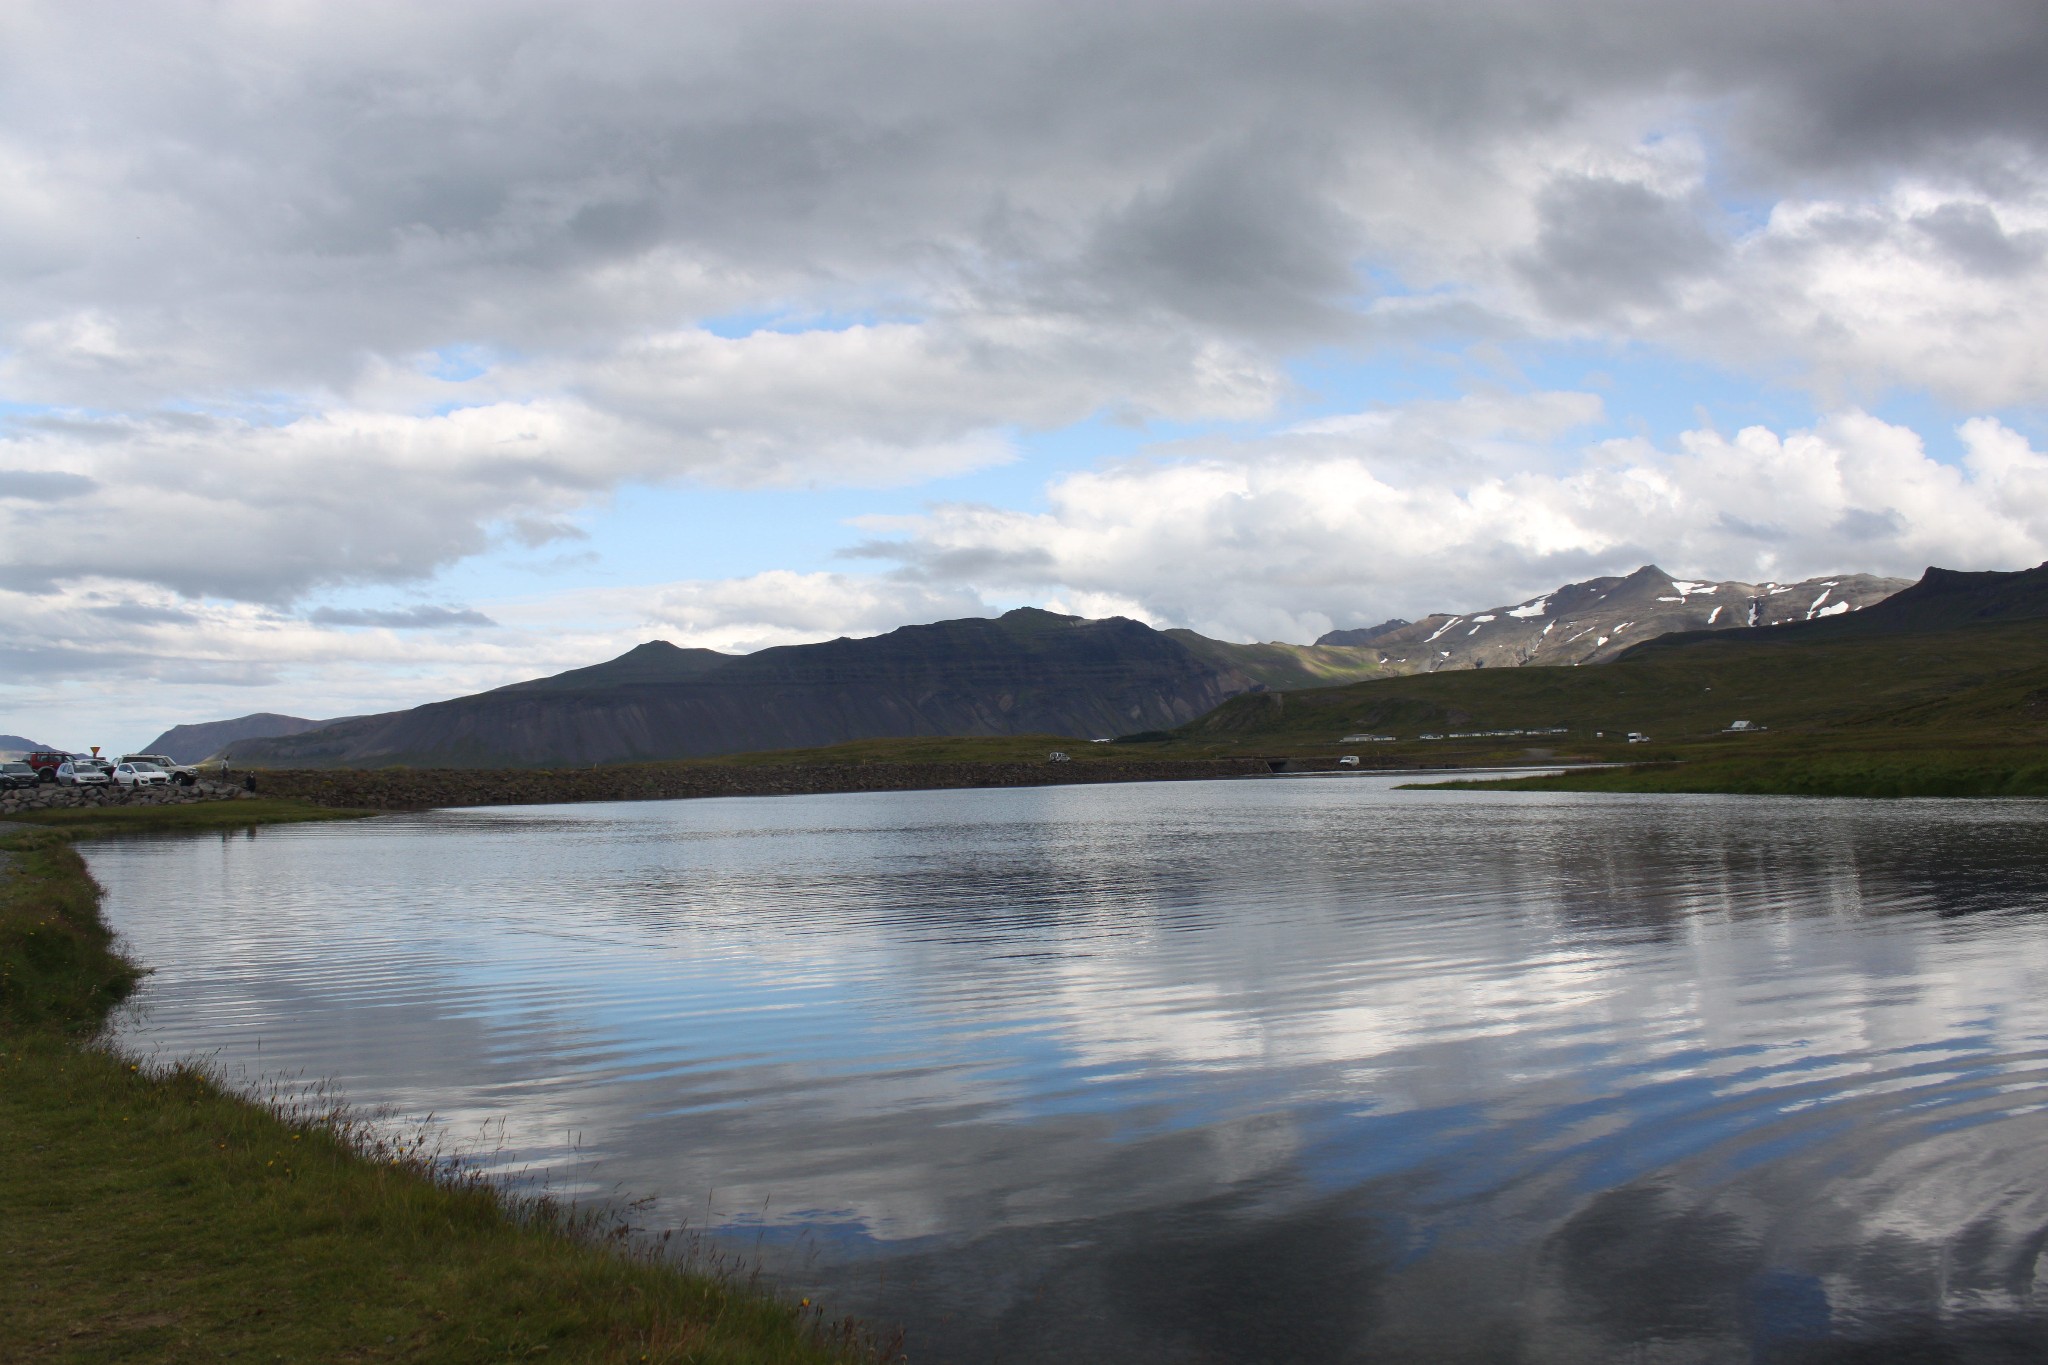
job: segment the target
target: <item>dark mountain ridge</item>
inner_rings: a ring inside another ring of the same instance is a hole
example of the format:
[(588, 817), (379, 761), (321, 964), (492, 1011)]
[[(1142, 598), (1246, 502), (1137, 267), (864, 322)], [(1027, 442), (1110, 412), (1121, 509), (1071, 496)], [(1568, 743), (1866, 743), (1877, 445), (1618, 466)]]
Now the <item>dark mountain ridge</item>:
[(738, 657), (651, 641), (605, 663), (401, 712), (362, 717), (300, 734), (231, 745), (235, 762), (271, 766), (536, 766), (700, 757), (755, 750), (822, 746), (865, 738), (1043, 733), (1103, 737), (1182, 724), (1237, 694), (1271, 685), (1307, 686), (1380, 675), (1372, 659), (1352, 651), (1292, 646), (1232, 646), (1194, 636), (1197, 645), (1129, 619), (1090, 620), (1024, 607), (994, 619), (971, 618), (903, 628), (880, 636), (773, 648)]

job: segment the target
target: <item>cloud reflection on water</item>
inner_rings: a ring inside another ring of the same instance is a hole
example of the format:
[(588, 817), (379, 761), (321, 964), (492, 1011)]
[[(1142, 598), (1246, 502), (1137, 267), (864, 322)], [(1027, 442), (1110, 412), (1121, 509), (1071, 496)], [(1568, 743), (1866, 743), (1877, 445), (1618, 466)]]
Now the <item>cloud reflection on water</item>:
[(496, 1118), (516, 1156), (550, 1166), (559, 1186), (653, 1192), (840, 1306), (910, 1322), (917, 1359), (1211, 1360), (1729, 1358), (1802, 1359), (1858, 1339), (1925, 1340), (1960, 1359), (1995, 1358), (1997, 1340), (2048, 1344), (2033, 1297), (2034, 1258), (2047, 1243), (2048, 1056), (2048, 809), (2028, 803), (1885, 803), (1398, 794), (1377, 778), (669, 803), (428, 814), (206, 842), (130, 842), (93, 851), (112, 915), (156, 975), (130, 1035), (176, 1052), (219, 1047), (228, 1063), (333, 1077), (358, 1101), (441, 1115), (459, 1133)]

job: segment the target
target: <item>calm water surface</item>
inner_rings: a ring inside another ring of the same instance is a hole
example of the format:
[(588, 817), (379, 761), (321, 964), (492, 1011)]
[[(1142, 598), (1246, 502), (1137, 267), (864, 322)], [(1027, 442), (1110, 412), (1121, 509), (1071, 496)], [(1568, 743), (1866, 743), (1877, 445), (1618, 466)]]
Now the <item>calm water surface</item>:
[(154, 974), (124, 1026), (133, 1047), (213, 1054), (247, 1073), (333, 1078), (354, 1101), (439, 1120), (567, 1188), (647, 1195), (836, 1309), (905, 1325), (914, 1362), (2037, 1360), (2048, 1348), (2048, 804), (1405, 793), (1372, 777), (453, 810), (216, 838), (93, 844), (112, 919)]

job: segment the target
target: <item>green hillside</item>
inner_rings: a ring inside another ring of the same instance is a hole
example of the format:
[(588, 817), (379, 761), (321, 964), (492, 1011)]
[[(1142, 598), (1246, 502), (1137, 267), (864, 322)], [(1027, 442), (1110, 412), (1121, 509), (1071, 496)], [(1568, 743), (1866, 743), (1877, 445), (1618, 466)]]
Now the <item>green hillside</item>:
[[(1819, 794), (2048, 794), (2048, 618), (1984, 622), (1925, 633), (1828, 635), (1776, 630), (1699, 638), (1683, 646), (1648, 649), (1609, 664), (1581, 668), (1460, 671), (1314, 690), (1241, 696), (1169, 734), (1159, 753), (1359, 754), (1373, 767), (1583, 759), (1657, 766), (1522, 784), (1585, 790), (1771, 791)], [(1392, 744), (1345, 740), (1359, 734), (1392, 735)], [(1730, 733), (1736, 721), (1750, 721), (1748, 732)]]
[(1346, 732), (1396, 733), (1408, 741), (1421, 732), (1566, 727), (1574, 740), (1592, 739), (1596, 732), (1643, 731), (1664, 742), (1709, 740), (1740, 719), (1780, 732), (1853, 734), (1887, 730), (2041, 735), (2048, 726), (2048, 619), (1971, 626), (1929, 635), (1810, 641), (1751, 635), (1711, 637), (1689, 648), (1649, 651), (1614, 663), (1575, 669), (1507, 669), (1448, 672), (1300, 692), (1254, 694), (1233, 699), (1174, 733), (1190, 742), (1335, 742)]
[(1349, 646), (1303, 645), (1281, 643), (1233, 644), (1208, 638), (1191, 630), (1169, 629), (1162, 633), (1182, 643), (1190, 652), (1220, 669), (1234, 669), (1271, 689), (1287, 690), (1322, 687), (1392, 675), (1382, 664), (1377, 651)]

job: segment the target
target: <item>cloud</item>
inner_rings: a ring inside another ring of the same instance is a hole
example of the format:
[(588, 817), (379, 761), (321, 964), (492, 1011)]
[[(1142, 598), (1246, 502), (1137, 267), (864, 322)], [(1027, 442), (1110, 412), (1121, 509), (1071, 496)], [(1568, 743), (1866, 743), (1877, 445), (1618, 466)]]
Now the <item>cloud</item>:
[[(1199, 433), (1142, 461), (1065, 476), (1042, 511), (947, 506), (856, 551), (904, 571), (676, 587), (671, 627), (730, 642), (869, 628), (1029, 596), (1299, 639), (1320, 622), (1534, 590), (1640, 553), (1722, 573), (1766, 563), (1899, 567), (1911, 556), (2009, 564), (2037, 550), (2029, 452), (2001, 457), (2011, 431), (1976, 430), (1971, 463), (1945, 476), (1911, 438), (1853, 413), (1897, 387), (1979, 413), (2048, 402), (2048, 30), (2037, 0), (1872, 0), (1853, 19), (1818, 1), (1528, 0), (991, 4), (452, 0), (323, 8), (16, 6), (0, 71), (0, 607), (19, 669), (162, 667), (260, 680), (344, 667), (305, 606), (340, 585), (416, 586), (475, 556), (575, 539), (620, 490), (682, 482), (718, 488), (906, 488), (1011, 461), (1039, 434), (1101, 418)], [(1598, 408), (1584, 395), (1407, 406), (1289, 430), (1295, 374), (1362, 365), (1419, 342), (1468, 352), (1495, 342), (1621, 344), (1809, 389), (1827, 422), (1762, 436), (1578, 449), (1564, 435)], [(362, 627), (344, 641), (377, 658), (376, 698), (439, 668), (442, 692), (555, 654), (526, 644), (464, 659), (434, 651), (464, 632)], [(597, 649), (641, 619), (624, 609), (563, 635)], [(196, 612), (175, 639), (99, 609)]]
[[(0, 242), (14, 266), (0, 283), (8, 387), (27, 401), (141, 410), (162, 403), (349, 394), (366, 364), (467, 344), (502, 356), (567, 357), (726, 314), (1055, 325), (1182, 337), (1184, 365), (1214, 346), (1261, 348), (1342, 335), (1378, 271), (1412, 289), (1464, 293), (1508, 327), (1609, 316), (1614, 280), (1586, 292), (1587, 276), (1629, 275), (1623, 298), (1652, 298), (1674, 268), (1705, 269), (1730, 236), (1699, 194), (1643, 175), (1681, 147), (1710, 148), (1713, 178), (1752, 205), (1797, 197), (1849, 211), (1906, 180), (1939, 185), (1959, 200), (2037, 201), (2048, 123), (2036, 76), (2048, 58), (2048, 29), (2030, 0), (1973, 0), (1960, 14), (1899, 0), (1868, 6), (1846, 27), (1830, 5), (1742, 3), (1705, 14), (1676, 0), (1471, 0), (1462, 4), (1146, 4), (1093, 8), (1028, 0), (935, 11), (929, 4), (571, 6), (476, 2), (420, 13), (373, 5), (276, 17), (238, 8), (155, 13), (108, 26), (87, 7), (44, 5), (14, 27), (0, 70), (15, 98), (0, 122)], [(1517, 265), (1533, 258), (1561, 268), (1560, 289), (1517, 291)]]
[(1601, 318), (1629, 308), (1660, 308), (1672, 305), (1674, 284), (1706, 274), (1719, 264), (1728, 248), (1705, 228), (1698, 207), (1663, 196), (1640, 182), (1573, 175), (1554, 180), (1535, 201), (1540, 225), (1533, 250), (1515, 265), (1550, 314), (1563, 318)]
[[(1973, 419), (1959, 429), (1967, 454), (1959, 467), (1935, 461), (1916, 432), (1849, 410), (1804, 431), (1687, 432), (1672, 450), (1634, 439), (1571, 447), (1564, 436), (1599, 411), (1587, 395), (1547, 394), (1518, 399), (1432, 403), (1316, 423), (1280, 437), (1114, 464), (1057, 480), (1040, 514), (954, 504), (879, 525), (863, 556), (900, 563), (934, 585), (970, 586), (983, 594), (1124, 602), (1130, 615), (1230, 638), (1310, 639), (1327, 628), (1512, 602), (1577, 578), (1658, 562), (1675, 573), (1759, 580), (1854, 570), (1916, 576), (1926, 566), (2011, 569), (2048, 559), (2048, 457), (1994, 419)], [(1464, 449), (1464, 458), (1415, 455), (1442, 446)]]
[(35, 502), (51, 502), (83, 496), (99, 487), (96, 481), (86, 476), (58, 471), (38, 470), (0, 469), (0, 497)]
[[(1071, 424), (1107, 403), (1139, 403), (1120, 376), (1154, 363), (1153, 397), (1184, 416), (1239, 416), (1266, 408), (1278, 376), (1253, 361), (1214, 349), (1203, 364), (1161, 360), (1171, 344), (1121, 339), (1150, 360), (1126, 361), (1104, 336), (1044, 327), (949, 328), (878, 325), (788, 335), (763, 331), (736, 340), (693, 329), (639, 339), (600, 356), (515, 367), (492, 383), (542, 397), (491, 398), (438, 414), (352, 406), (281, 422), (179, 413), (136, 417), (36, 419), (0, 441), (0, 458), (46, 467), (25, 488), (66, 496), (64, 506), (0, 513), (0, 583), (29, 586), (116, 575), (189, 593), (281, 605), (324, 585), (410, 582), (499, 544), (537, 545), (582, 534), (568, 517), (625, 483), (686, 479), (733, 486), (907, 484), (1010, 460), (1009, 427)], [(139, 524), (158, 529), (147, 537), (120, 533)]]
[(321, 607), (299, 616), (252, 604), (194, 599), (112, 578), (82, 580), (51, 591), (23, 593), (0, 588), (0, 711), (59, 733), (84, 726), (120, 728), (132, 748), (172, 724), (271, 710), (289, 714), (340, 715), (398, 709), (588, 665), (652, 639), (737, 652), (848, 635), (876, 634), (912, 622), (990, 613), (973, 591), (884, 576), (774, 571), (743, 578), (610, 587), (490, 601), (487, 610), (426, 606), (380, 610)]
[(491, 618), (476, 610), (431, 606), (418, 606), (409, 608), (384, 610), (323, 607), (308, 613), (308, 619), (318, 625), (345, 627), (377, 627), (408, 630), (437, 629), (472, 626), (489, 627), (499, 624)]
[(647, 610), (648, 617), (676, 643), (739, 652), (835, 637), (879, 634), (906, 624), (989, 614), (989, 609), (973, 589), (893, 578), (827, 573), (772, 571), (737, 579), (681, 583), (662, 588)]

